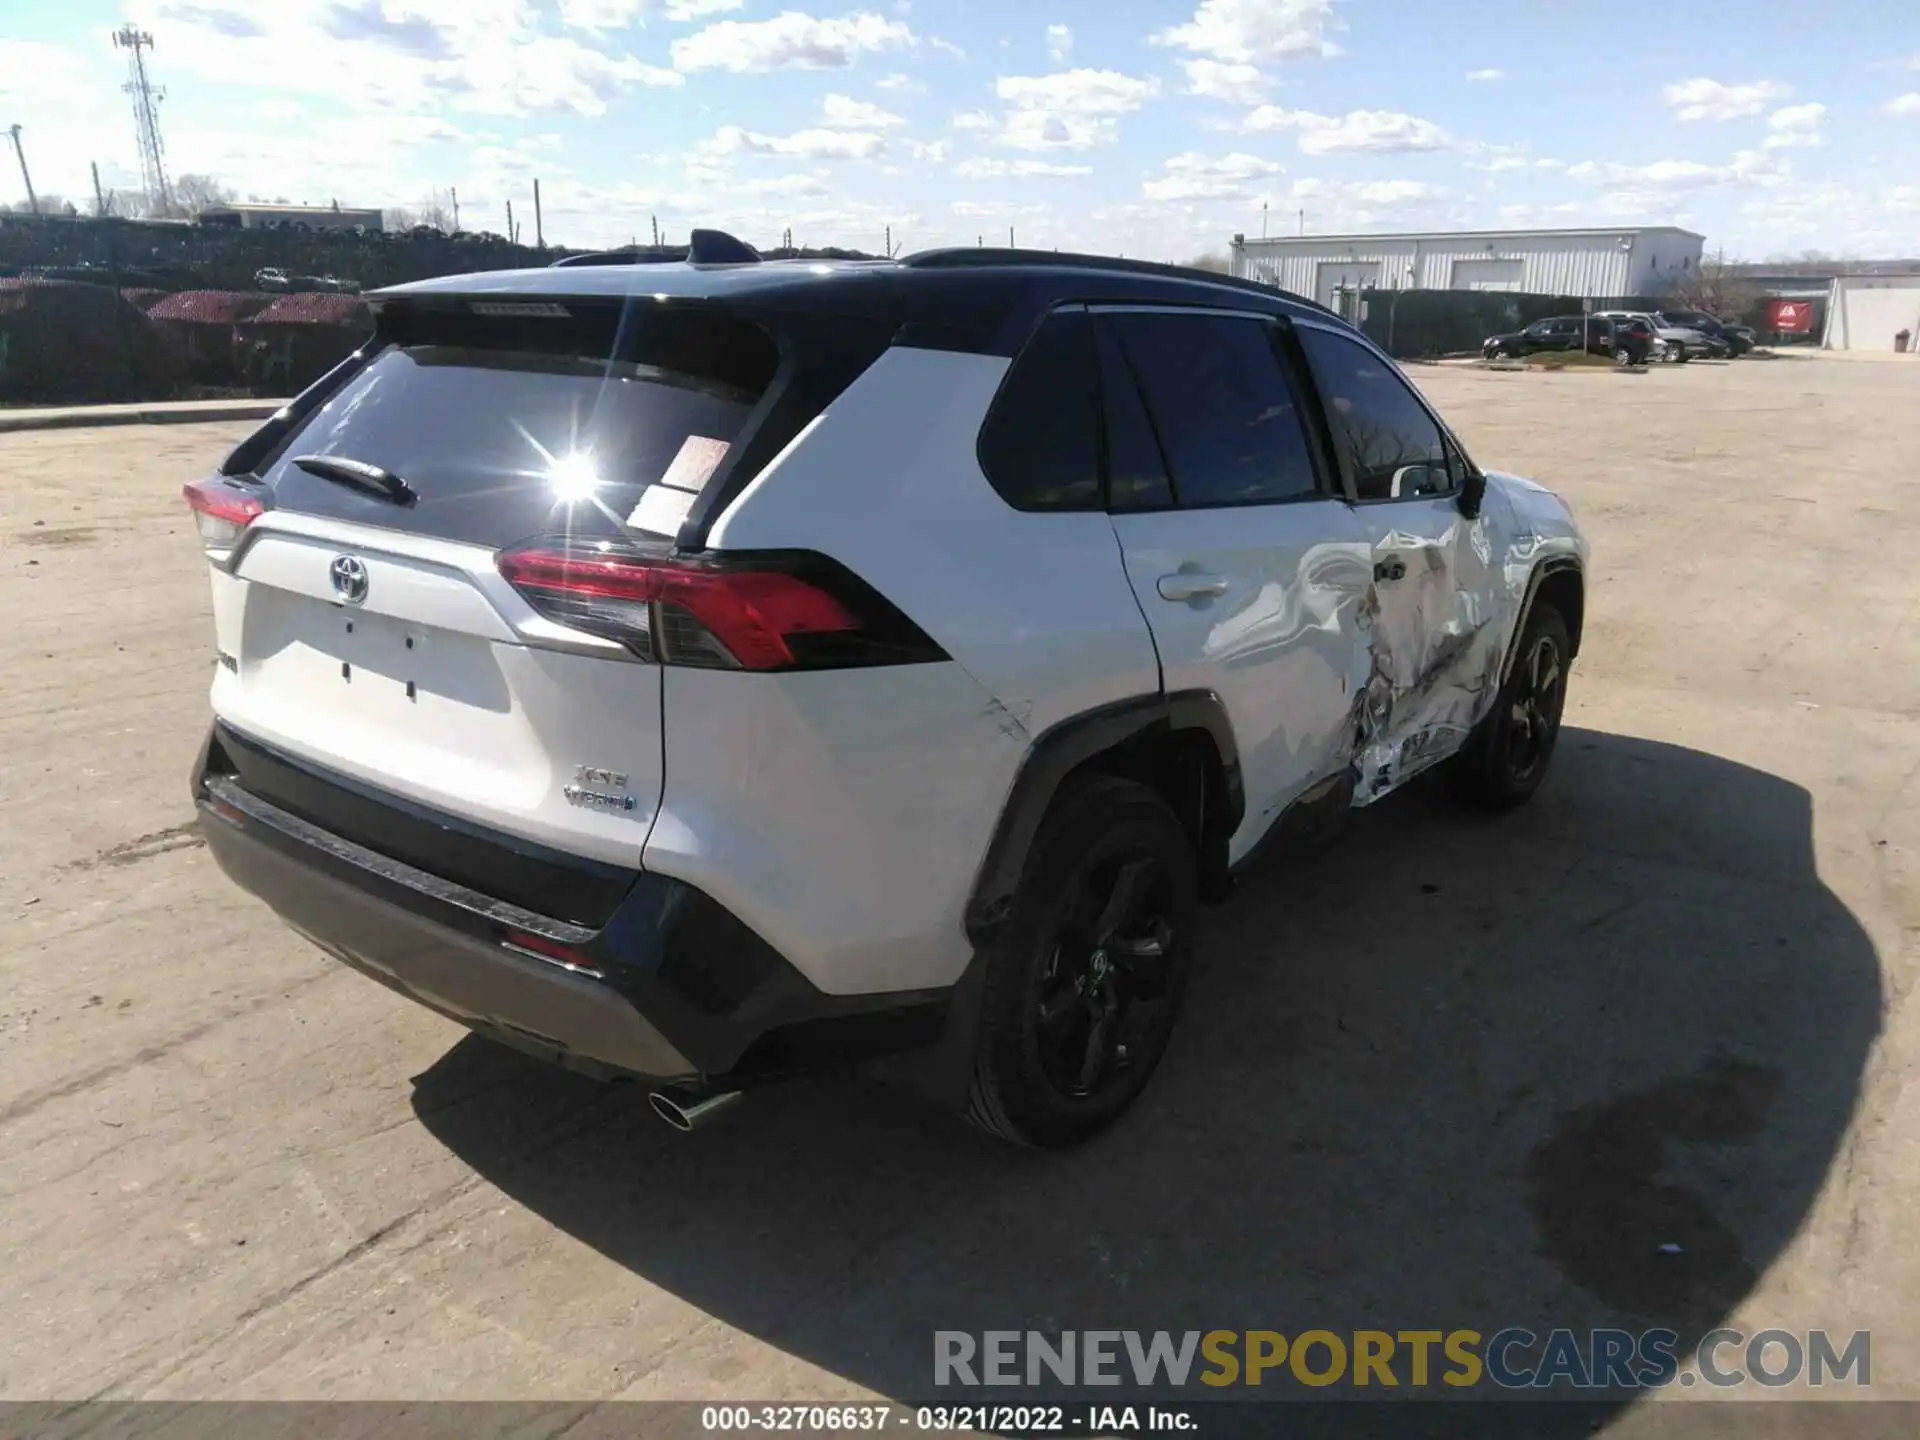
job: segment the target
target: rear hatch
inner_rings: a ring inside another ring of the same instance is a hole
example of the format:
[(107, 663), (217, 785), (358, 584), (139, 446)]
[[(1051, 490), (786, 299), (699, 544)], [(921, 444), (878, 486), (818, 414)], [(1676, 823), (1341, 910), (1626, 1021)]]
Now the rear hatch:
[[(661, 671), (644, 651), (602, 626), (581, 627), (532, 602), (502, 575), (498, 552), (549, 536), (588, 546), (671, 536), (697, 493), (741, 440), (780, 360), (768, 331), (719, 307), (638, 305), (617, 300), (466, 301), (437, 295), (429, 305), (388, 305), (374, 355), (256, 461), (253, 474), (224, 478), (195, 500), (213, 568), (220, 665), (212, 700), (221, 721), (286, 758), (417, 803), (428, 812), (504, 831), (585, 859), (636, 868), (662, 790)], [(382, 849), (377, 816), (348, 806), (314, 823), (359, 815), (357, 842)], [(205, 522), (210, 506), (229, 505), (241, 517), (227, 549)], [(510, 897), (538, 912), (558, 913), (525, 894)]]

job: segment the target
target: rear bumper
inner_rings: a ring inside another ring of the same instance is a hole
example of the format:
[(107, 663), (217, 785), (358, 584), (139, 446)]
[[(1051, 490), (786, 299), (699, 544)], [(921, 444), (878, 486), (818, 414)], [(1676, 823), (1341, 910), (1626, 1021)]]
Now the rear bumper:
[[(442, 1014), (518, 1048), (578, 1070), (692, 1084), (738, 1084), (845, 1065), (934, 1042), (945, 1029), (951, 996), (948, 989), (846, 997), (825, 995), (728, 912), (695, 888), (667, 877), (639, 874), (606, 922), (595, 929), (544, 916), (379, 853), (252, 792), (228, 752), (259, 756), (262, 748), (216, 724), (194, 769), (193, 788), (209, 850), (226, 874), (331, 956)], [(328, 773), (276, 753), (275, 764), (299, 767), (312, 785), (330, 784)]]

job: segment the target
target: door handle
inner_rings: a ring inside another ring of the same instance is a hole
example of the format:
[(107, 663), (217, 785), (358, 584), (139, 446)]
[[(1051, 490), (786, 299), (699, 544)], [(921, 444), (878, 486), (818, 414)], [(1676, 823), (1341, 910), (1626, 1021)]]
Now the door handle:
[(1177, 602), (1216, 597), (1225, 593), (1231, 586), (1226, 578), (1195, 572), (1183, 572), (1160, 577), (1155, 588), (1163, 599)]
[(1376, 564), (1374, 568), (1374, 578), (1380, 582), (1392, 582), (1404, 579), (1407, 573), (1407, 567), (1405, 561), (1396, 555)]

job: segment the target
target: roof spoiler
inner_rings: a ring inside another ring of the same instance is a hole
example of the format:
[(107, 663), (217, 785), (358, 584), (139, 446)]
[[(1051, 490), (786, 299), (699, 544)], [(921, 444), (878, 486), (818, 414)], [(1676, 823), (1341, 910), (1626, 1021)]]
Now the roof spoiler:
[(550, 268), (620, 265), (644, 263), (669, 263), (681, 260), (694, 265), (726, 265), (759, 263), (762, 258), (754, 248), (729, 233), (715, 229), (694, 229), (690, 244), (683, 253), (676, 249), (663, 255), (658, 246), (645, 250), (635, 248), (566, 256), (551, 263)]

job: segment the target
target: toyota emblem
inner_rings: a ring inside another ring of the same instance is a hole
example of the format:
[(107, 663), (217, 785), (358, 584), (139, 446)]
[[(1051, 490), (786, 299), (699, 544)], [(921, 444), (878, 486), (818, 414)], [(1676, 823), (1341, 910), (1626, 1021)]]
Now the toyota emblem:
[(335, 558), (330, 565), (330, 576), (332, 587), (339, 598), (345, 603), (356, 604), (364, 601), (368, 592), (369, 581), (368, 572), (363, 562), (358, 557), (343, 555)]

